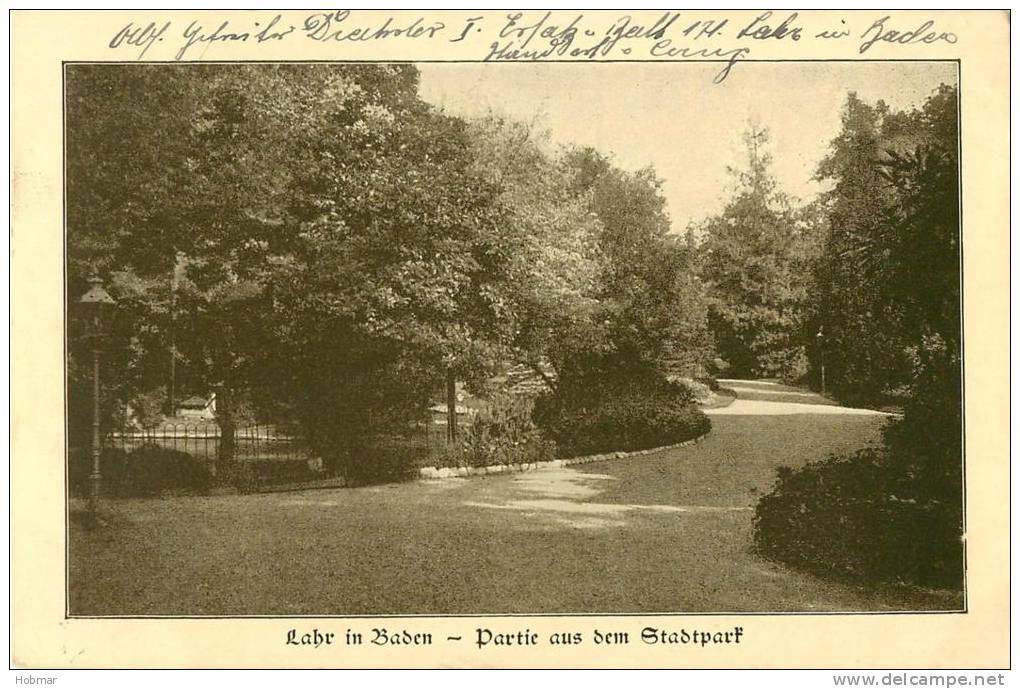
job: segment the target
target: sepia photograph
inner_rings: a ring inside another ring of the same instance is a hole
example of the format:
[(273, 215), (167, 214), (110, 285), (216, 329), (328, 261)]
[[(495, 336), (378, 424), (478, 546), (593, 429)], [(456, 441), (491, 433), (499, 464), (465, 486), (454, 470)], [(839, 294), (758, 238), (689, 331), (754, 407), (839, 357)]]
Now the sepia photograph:
[(900, 613), (966, 611), (959, 62), (946, 60), (743, 61), (718, 83), (719, 65), (693, 62), (339, 62), (65, 63), (63, 67), (66, 472), (52, 481), (66, 496), (66, 613), (67, 617), (250, 617)]

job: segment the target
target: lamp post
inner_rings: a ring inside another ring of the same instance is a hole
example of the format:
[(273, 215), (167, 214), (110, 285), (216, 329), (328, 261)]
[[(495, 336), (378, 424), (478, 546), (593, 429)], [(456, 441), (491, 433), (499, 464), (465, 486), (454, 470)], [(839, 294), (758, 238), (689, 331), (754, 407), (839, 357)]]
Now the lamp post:
[(821, 377), (821, 394), (824, 396), (826, 392), (825, 369), (825, 346), (825, 337), (822, 326), (820, 327), (816, 335), (817, 342), (818, 342)]
[(85, 320), (85, 333), (91, 345), (93, 364), (93, 409), (92, 432), (92, 468), (89, 478), (88, 522), (92, 526), (97, 526), (101, 483), (101, 468), (100, 464), (101, 448), (100, 419), (100, 353), (103, 340), (107, 335), (111, 313), (115, 304), (114, 300), (104, 288), (101, 279), (93, 274), (89, 279), (90, 289), (78, 300)]

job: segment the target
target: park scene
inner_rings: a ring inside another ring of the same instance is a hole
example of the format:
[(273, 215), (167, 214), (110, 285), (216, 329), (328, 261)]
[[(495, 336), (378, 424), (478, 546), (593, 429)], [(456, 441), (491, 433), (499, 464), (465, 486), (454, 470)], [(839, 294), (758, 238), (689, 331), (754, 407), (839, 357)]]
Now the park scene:
[(965, 607), (958, 95), (954, 63), (750, 64), (714, 85), (709, 64), (71, 64), (65, 65), (67, 613), (72, 616), (180, 616), (964, 611)]

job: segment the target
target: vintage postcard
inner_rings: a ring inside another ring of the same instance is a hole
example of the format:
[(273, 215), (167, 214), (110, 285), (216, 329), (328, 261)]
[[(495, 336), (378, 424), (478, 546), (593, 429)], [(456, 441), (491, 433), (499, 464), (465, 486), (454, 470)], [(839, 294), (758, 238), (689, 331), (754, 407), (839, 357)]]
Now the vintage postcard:
[(590, 667), (783, 668), (1003, 668), (1009, 666), (1009, 11), (480, 10), (14, 11), (11, 20), (11, 508), (12, 664), (21, 668)]

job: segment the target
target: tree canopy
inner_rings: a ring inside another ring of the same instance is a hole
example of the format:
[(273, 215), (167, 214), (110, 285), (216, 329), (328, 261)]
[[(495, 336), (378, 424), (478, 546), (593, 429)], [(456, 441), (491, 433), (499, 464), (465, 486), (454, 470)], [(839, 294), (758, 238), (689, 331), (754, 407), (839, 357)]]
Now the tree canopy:
[(93, 65), (68, 69), (68, 187), (69, 295), (78, 294), (89, 271), (104, 272), (122, 308), (115, 343), (105, 355), (116, 364), (110, 394), (126, 401), (167, 385), (168, 362), (175, 362), (179, 388), (217, 392), (219, 423), (230, 431), (242, 399), (267, 414), (295, 416), (322, 447), (333, 447), (422, 415), (436, 381), (445, 376), (482, 380), (510, 362), (524, 363), (559, 374), (598, 353), (617, 352), (655, 365), (683, 360), (693, 368), (692, 344), (703, 347), (704, 313), (687, 249), (672, 237), (659, 182), (650, 170), (627, 174), (596, 151), (557, 151), (536, 127), (495, 116), (469, 121), (447, 115), (418, 98), (416, 69), (405, 65), (259, 65), (119, 66)]

